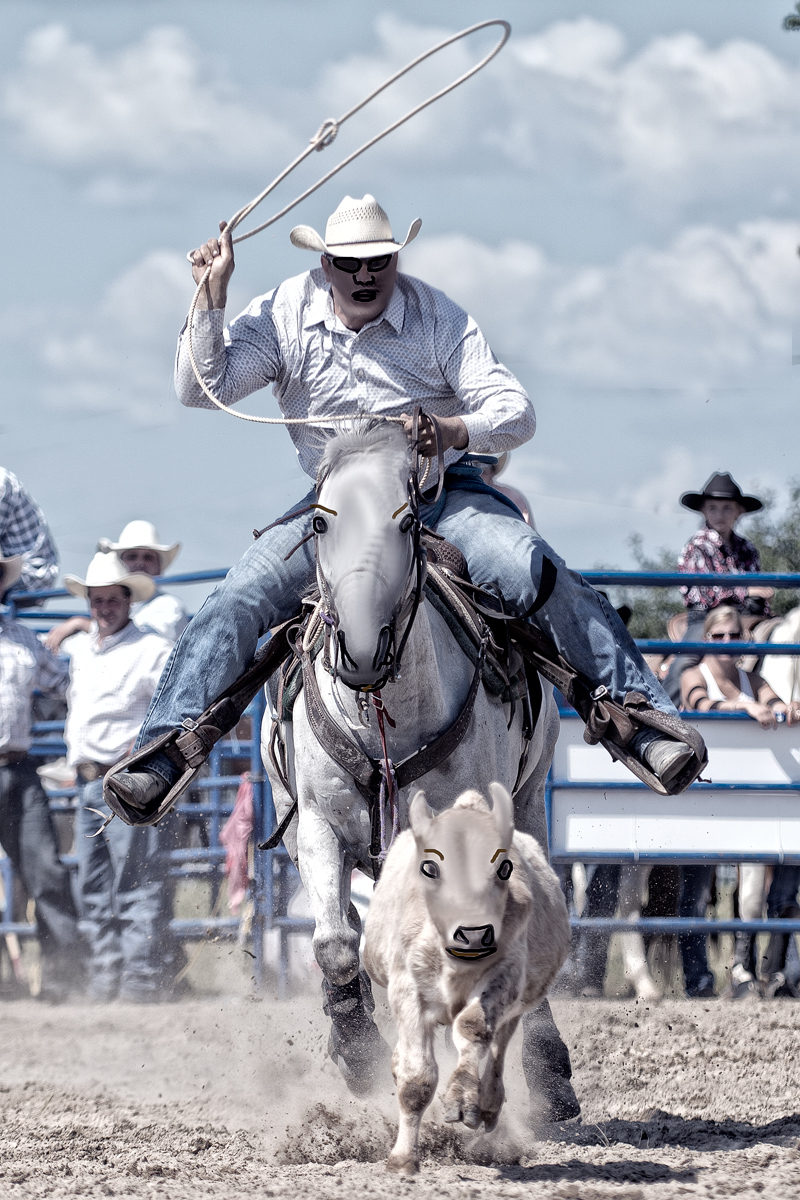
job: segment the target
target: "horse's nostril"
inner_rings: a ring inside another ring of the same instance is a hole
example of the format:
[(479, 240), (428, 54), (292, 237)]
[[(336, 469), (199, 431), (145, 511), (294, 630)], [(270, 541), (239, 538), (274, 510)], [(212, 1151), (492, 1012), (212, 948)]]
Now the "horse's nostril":
[(454, 933), (454, 941), (458, 941), (463, 943), (469, 946), (469, 939), (460, 926)]
[(494, 931), (492, 925), (488, 925), (481, 939), (481, 944), (484, 946), (489, 946), (493, 944), (494, 940)]

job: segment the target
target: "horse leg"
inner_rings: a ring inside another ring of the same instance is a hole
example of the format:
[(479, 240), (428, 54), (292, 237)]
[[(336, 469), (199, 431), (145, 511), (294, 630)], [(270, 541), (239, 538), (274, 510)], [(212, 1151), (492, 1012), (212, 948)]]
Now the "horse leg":
[[(523, 1068), (531, 1099), (530, 1115), (533, 1123), (562, 1121), (579, 1116), (581, 1107), (571, 1083), (572, 1068), (567, 1047), (561, 1038), (551, 1012), (548, 1001), (544, 1000), (536, 1009), (523, 1015)], [(548, 712), (548, 729), (544, 732), (550, 753), (545, 755), (547, 766), (541, 769), (542, 759), (514, 797), (515, 823), (517, 828), (535, 837), (547, 855), (548, 849), (547, 826), (544, 797), (546, 774), (552, 754), (553, 732), (557, 738), (558, 714), (555, 709), (555, 723)]]
[[(620, 939), (623, 958), (625, 979), (633, 988), (637, 997), (644, 1000), (655, 1001), (661, 998), (661, 993), (650, 974), (647, 963), (643, 936), (634, 930), (620, 934)], [(629, 920), (639, 917), (641, 913), (643, 888), (650, 871), (650, 866), (639, 864), (621, 867), (618, 898), (620, 917)]]
[(548, 1001), (544, 1000), (537, 1008), (524, 1014), (522, 1019), (523, 1033), (522, 1057), (524, 1074), (530, 1095), (530, 1118), (532, 1123), (564, 1121), (580, 1115), (580, 1105), (571, 1083), (572, 1070), (568, 1050), (560, 1035), (553, 1018)]
[(350, 899), (350, 871), (346, 854), (329, 823), (314, 807), (301, 804), (297, 842), (300, 873), (311, 904), (316, 926), (312, 942), (316, 959), (323, 973), (323, 1009), (332, 1021), (328, 1052), (339, 1067), (349, 1089), (359, 1095), (369, 1092), (390, 1052), (371, 1016), (374, 1008), (369, 979), (359, 968), (360, 918)]

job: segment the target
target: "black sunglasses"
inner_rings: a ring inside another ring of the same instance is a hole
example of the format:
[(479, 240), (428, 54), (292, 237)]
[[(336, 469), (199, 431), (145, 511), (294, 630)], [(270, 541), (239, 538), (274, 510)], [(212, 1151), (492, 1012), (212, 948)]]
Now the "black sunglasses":
[(326, 255), (327, 260), (339, 271), (352, 275), (359, 273), (365, 264), (370, 273), (380, 272), (386, 268), (394, 256), (393, 254), (387, 254), (363, 260), (353, 257), (337, 257)]
[(713, 632), (709, 635), (711, 640), (728, 640), (737, 641), (743, 639), (743, 632), (741, 629), (735, 632)]

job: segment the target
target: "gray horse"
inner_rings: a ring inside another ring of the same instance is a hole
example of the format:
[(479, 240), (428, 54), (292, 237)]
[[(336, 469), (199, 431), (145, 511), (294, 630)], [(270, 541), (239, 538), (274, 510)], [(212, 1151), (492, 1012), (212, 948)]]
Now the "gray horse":
[[(558, 714), (551, 687), (543, 683), (543, 700), (524, 769), (517, 779), (524, 747), (522, 705), (512, 708), (481, 686), (475, 691), (476, 672), (438, 611), (420, 596), (414, 516), (409, 503), (410, 454), (406, 437), (397, 426), (381, 422), (338, 434), (329, 442), (320, 469), (314, 525), (320, 603), (304, 643), (306, 649), (324, 623), (329, 627), (328, 653), (307, 662), (306, 702), (296, 702), (292, 721), (278, 721), (285, 768), (279, 773), (265, 748), (264, 758), (279, 821), (297, 799), (298, 817), (283, 839), (299, 870), (315, 918), (314, 953), (323, 975), (324, 1007), (332, 1022), (329, 1050), (353, 1092), (368, 1092), (389, 1053), (372, 1019), (373, 1001), (368, 977), (360, 967), (361, 922), (350, 895), (352, 871), (357, 868), (376, 878), (376, 829), (371, 804), (338, 756), (323, 745), (314, 711), (320, 707), (338, 735), (358, 753), (384, 765), (382, 795), (384, 852), (394, 828), (408, 828), (408, 805), (415, 789), (402, 785), (402, 764), (454, 723), (473, 694), (466, 732), (457, 749), (420, 779), (433, 811), (442, 811), (468, 788), (487, 793), (490, 783), (500, 783), (513, 794), (515, 825), (547, 848), (544, 787), (558, 733)], [(570, 1083), (569, 1057), (545, 1002), (524, 1020), (523, 1066), (531, 1093), (532, 1115), (541, 1120), (564, 1119), (580, 1111)], [(397, 670), (397, 654), (402, 652), (402, 675)], [(388, 759), (397, 766), (397, 787)]]

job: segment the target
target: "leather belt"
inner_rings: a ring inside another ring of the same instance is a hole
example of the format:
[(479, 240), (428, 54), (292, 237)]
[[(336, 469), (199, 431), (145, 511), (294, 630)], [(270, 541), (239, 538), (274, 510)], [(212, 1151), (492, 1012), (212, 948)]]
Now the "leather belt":
[(114, 764), (103, 764), (89, 760), (77, 764), (76, 771), (79, 778), (84, 782), (92, 782), (100, 778), (104, 777)]
[(27, 752), (23, 751), (12, 752), (0, 754), (0, 767), (16, 765), (25, 760), (28, 756)]

